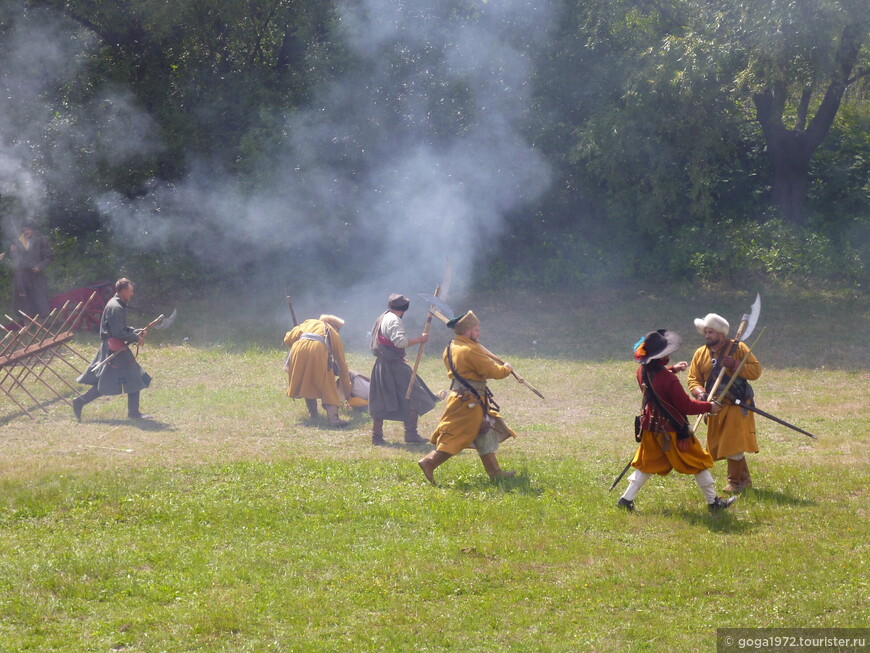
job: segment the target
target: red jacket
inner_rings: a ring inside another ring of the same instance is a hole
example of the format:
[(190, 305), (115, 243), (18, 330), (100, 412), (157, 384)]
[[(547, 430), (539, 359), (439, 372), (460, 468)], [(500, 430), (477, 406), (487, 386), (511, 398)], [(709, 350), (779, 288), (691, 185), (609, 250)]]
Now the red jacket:
[[(691, 398), (683, 388), (678, 376), (666, 368), (662, 368), (653, 374), (653, 369), (648, 369), (648, 376), (652, 377), (653, 389), (659, 401), (680, 424), (687, 422), (686, 415), (694, 415), (708, 413), (712, 407), (712, 403), (707, 401), (698, 401)], [(650, 396), (644, 406), (641, 428), (645, 430), (654, 431), (660, 430), (673, 431), (674, 427), (670, 420), (665, 416), (659, 416), (657, 406)], [(638, 384), (642, 387), (644, 366), (639, 366), (637, 373)], [(659, 429), (653, 427), (655, 421), (659, 421)]]

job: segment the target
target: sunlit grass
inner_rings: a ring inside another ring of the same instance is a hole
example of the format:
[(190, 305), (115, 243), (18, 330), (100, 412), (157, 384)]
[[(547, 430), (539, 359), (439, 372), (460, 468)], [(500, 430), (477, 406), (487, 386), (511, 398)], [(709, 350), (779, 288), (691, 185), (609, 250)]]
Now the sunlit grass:
[[(675, 474), (651, 479), (638, 498), (638, 514), (624, 514), (613, 507), (619, 492), (606, 490), (633, 453), (632, 418), (640, 402), (632, 363), (622, 358), (599, 360), (514, 350), (499, 328), (491, 329), (496, 348), (547, 397), (543, 402), (511, 378), (491, 384), (506, 418), (520, 436), (498, 452), (503, 468), (518, 470), (518, 477), (493, 485), (472, 453), (456, 456), (436, 471), (437, 488), (426, 484), (415, 462), (429, 447), (403, 445), (399, 423), (387, 423), (388, 448), (371, 447), (367, 415), (343, 410), (352, 427), (339, 431), (308, 421), (304, 403), (283, 396), (282, 350), (276, 347), (174, 342), (168, 335), (145, 348), (139, 358), (156, 381), (142, 396), (143, 409), (155, 418), (140, 424), (126, 421), (123, 397), (102, 399), (86, 407), (83, 423), (76, 425), (68, 405), (54, 401), (32, 421), (6, 406), (0, 438), (0, 651), (439, 651), (708, 650), (721, 627), (862, 627), (868, 598), (867, 547), (868, 376), (866, 362), (821, 369), (770, 364), (756, 386), (760, 406), (820, 436), (818, 441), (758, 418), (761, 453), (749, 458), (755, 485), (728, 513), (710, 517), (692, 478)], [(438, 346), (430, 347), (420, 373), (434, 390), (447, 386)], [(353, 351), (350, 366), (366, 372), (372, 361), (367, 352)], [(626, 324), (607, 337), (627, 343), (637, 325)], [(421, 419), (421, 432), (432, 430), (438, 408)], [(725, 484), (722, 463), (713, 470), (719, 489)]]

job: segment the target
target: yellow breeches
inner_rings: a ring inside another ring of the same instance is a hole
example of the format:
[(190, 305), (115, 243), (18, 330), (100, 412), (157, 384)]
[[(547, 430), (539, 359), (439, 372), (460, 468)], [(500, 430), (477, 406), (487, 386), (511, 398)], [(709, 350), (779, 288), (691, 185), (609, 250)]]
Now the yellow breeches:
[(672, 431), (663, 434), (643, 430), (639, 446), (631, 465), (644, 473), (666, 475), (673, 469), (681, 473), (694, 475), (715, 465), (712, 457), (700, 444), (696, 437), (692, 437), (691, 445), (687, 451), (680, 451), (677, 447), (677, 440), (676, 433)]

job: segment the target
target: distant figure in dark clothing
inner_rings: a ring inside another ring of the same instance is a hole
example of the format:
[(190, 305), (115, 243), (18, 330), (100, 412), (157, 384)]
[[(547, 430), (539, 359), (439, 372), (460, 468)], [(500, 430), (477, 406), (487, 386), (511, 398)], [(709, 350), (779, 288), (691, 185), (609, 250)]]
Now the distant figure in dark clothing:
[(50, 312), (47, 282), (44, 271), (53, 259), (53, 251), (48, 237), (39, 234), (34, 223), (28, 220), (24, 225), (21, 234), (10, 247), (11, 259), (14, 274), (13, 283), (13, 309), (16, 317), (22, 312), (31, 317), (41, 316), (46, 317)]
[(387, 311), (379, 317), (372, 328), (371, 349), (375, 357), (369, 390), (369, 413), (373, 419), (372, 444), (378, 446), (385, 445), (383, 426), (385, 420), (405, 422), (404, 440), (408, 443), (428, 443), (417, 431), (418, 417), (429, 411), (435, 406), (437, 399), (418, 375), (416, 376), (410, 400), (405, 397), (413, 372), (405, 359), (405, 348), (428, 341), (428, 332), (416, 338), (407, 338), (402, 319), (410, 304), (409, 298), (394, 293), (388, 299)]
[(80, 383), (91, 385), (89, 390), (73, 400), (73, 409), (77, 420), (81, 421), (82, 407), (102, 395), (116, 395), (126, 393), (128, 397), (128, 418), (141, 419), (149, 417), (140, 413), (139, 406), (140, 391), (150, 385), (151, 378), (139, 365), (129, 348), (130, 344), (143, 344), (142, 330), (127, 326), (127, 304), (134, 295), (134, 284), (129, 279), (121, 278), (115, 284), (116, 294), (107, 304), (103, 311), (100, 324), (101, 347), (84, 373), (76, 380)]

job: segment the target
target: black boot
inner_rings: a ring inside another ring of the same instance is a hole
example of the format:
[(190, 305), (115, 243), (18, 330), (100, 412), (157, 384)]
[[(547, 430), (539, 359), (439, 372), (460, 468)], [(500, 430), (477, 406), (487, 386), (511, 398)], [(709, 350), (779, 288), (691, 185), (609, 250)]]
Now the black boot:
[(72, 404), (73, 410), (77, 421), (81, 422), (82, 411), (83, 407), (100, 396), (102, 394), (97, 390), (96, 386), (91, 386), (85, 393), (73, 399)]
[(128, 393), (128, 419), (150, 419), (150, 416), (142, 414), (139, 409), (139, 403), (140, 395), (139, 391), (134, 393)]
[(708, 504), (708, 508), (711, 513), (714, 513), (722, 511), (726, 509), (733, 503), (737, 500), (736, 496), (725, 499), (723, 499), (717, 496), (713, 502)]

